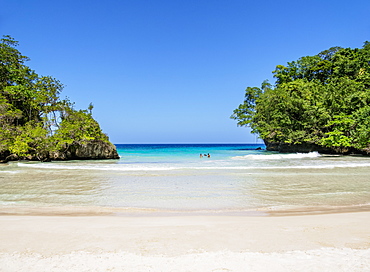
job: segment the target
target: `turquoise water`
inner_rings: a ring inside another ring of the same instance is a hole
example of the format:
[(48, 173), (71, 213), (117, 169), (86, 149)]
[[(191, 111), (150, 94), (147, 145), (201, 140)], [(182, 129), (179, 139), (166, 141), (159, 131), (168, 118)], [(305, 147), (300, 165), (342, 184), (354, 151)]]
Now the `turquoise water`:
[[(70, 207), (77, 210), (82, 207), (113, 209), (148, 209), (156, 211), (220, 211), (224, 212), (247, 211), (263, 211), (310, 210), (317, 211), (329, 209), (368, 209), (370, 205), (370, 158), (361, 156), (325, 156), (314, 152), (305, 154), (281, 154), (265, 151), (263, 145), (241, 144), (223, 144), (171, 145), (116, 145), (121, 158), (117, 160), (53, 162), (48, 163), (32, 162), (14, 162), (0, 165), (0, 210), (11, 207), (55, 208)], [(210, 158), (199, 156), (210, 153)]]
[[(121, 158), (118, 164), (125, 165), (131, 165), (140, 169), (147, 169), (145, 168), (156, 169), (194, 167), (203, 167), (209, 165), (220, 165), (221, 163), (225, 163), (237, 155), (252, 154), (258, 154), (262, 152), (257, 148), (263, 149), (266, 147), (262, 144), (147, 144), (125, 145), (117, 145), (117, 150)], [(200, 160), (201, 153), (204, 157)], [(210, 159), (207, 155), (210, 154)]]

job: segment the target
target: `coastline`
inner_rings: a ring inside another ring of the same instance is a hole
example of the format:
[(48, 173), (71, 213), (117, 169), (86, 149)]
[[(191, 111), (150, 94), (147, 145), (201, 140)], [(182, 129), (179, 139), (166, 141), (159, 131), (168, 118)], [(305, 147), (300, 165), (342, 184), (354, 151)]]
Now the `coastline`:
[(370, 268), (370, 212), (332, 213), (315, 215), (271, 216), (195, 215), (191, 214), (172, 216), (157, 215), (125, 216), (113, 216), (109, 215), (97, 216), (0, 216), (0, 271), (20, 271), (26, 269), (30, 271), (53, 271), (106, 271), (110, 269), (114, 271), (165, 271), (173, 269), (180, 271), (213, 271), (218, 270), (243, 271), (248, 267), (254, 271), (266, 271), (266, 266), (275, 271), (309, 271), (321, 269), (328, 271), (363, 271)]
[[(229, 153), (222, 149), (213, 151), (211, 160), (198, 160), (199, 149), (186, 153), (173, 149), (169, 160), (167, 148), (160, 151), (164, 154), (157, 159), (142, 157), (143, 152), (157, 156), (159, 150), (146, 147), (120, 163), (110, 162), (11, 163), (2, 173), (4, 204), (0, 208), (0, 271), (203, 271), (370, 271), (370, 210), (368, 181), (370, 162), (362, 157), (287, 155), (239, 151), (239, 147)], [(193, 153), (197, 154), (195, 162)]]
[(322, 215), (329, 214), (338, 214), (364, 212), (370, 212), (370, 204), (362, 205), (328, 207), (318, 207), (314, 206), (310, 207), (291, 208), (281, 209), (260, 208), (256, 209), (229, 209), (217, 210), (213, 209), (203, 210), (200, 209), (196, 210), (163, 209), (151, 208), (116, 207), (90, 206), (0, 206), (0, 217), (5, 216), (37, 216), (84, 217), (88, 216), (135, 217), (156, 217), (185, 216), (221, 216), (230, 217), (234, 216), (239, 217), (278, 217), (283, 216), (287, 217), (294, 216)]

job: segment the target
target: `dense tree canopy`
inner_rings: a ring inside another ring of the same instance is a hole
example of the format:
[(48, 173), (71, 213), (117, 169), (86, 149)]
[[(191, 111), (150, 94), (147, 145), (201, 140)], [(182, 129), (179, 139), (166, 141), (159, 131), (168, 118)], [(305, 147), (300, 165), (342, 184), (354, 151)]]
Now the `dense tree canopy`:
[(366, 149), (370, 149), (370, 43), (366, 41), (361, 49), (333, 47), (314, 56), (308, 56), (302, 57), (296, 61), (288, 62), (286, 66), (278, 65), (273, 73), (277, 83), (273, 86), (264, 81), (260, 88), (254, 87), (248, 87), (245, 92), (245, 100), (234, 112), (231, 118), (237, 120), (239, 126), (250, 126), (254, 132), (267, 142), (291, 144), (313, 144), (324, 147), (328, 147)]
[(91, 113), (92, 103), (89, 107), (89, 111), (73, 109), (73, 104), (67, 99), (61, 99), (59, 95), (64, 87), (58, 80), (48, 76), (41, 76), (24, 64), (29, 59), (21, 54), (16, 48), (18, 44), (11, 36), (4, 36), (0, 43), (0, 159), (6, 155), (13, 154), (20, 158), (38, 159), (47, 158), (50, 152), (66, 150), (73, 143), (83, 143), (93, 140), (108, 142), (108, 137), (101, 130), (98, 123), (93, 118)]

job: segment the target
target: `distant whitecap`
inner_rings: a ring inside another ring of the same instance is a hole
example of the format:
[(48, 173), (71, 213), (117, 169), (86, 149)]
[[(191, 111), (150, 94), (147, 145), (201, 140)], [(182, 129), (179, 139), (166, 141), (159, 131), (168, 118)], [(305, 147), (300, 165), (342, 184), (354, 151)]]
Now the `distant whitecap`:
[(312, 152), (308, 153), (304, 153), (286, 154), (254, 154), (242, 156), (236, 156), (231, 159), (238, 160), (246, 160), (244, 159), (251, 160), (271, 160), (290, 159), (297, 159), (312, 158), (316, 158), (322, 156), (317, 152)]

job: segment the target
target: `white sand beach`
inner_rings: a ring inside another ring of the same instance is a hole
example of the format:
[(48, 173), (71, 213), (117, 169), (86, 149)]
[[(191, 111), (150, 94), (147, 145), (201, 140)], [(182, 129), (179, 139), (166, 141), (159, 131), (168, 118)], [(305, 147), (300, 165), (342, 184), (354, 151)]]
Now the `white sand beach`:
[[(12, 163), (3, 167), (0, 206), (0, 271), (48, 271), (232, 271), (346, 271), (357, 272), (370, 271), (370, 186), (369, 182), (370, 162), (368, 157), (324, 156), (317, 154), (298, 154), (280, 155), (242, 150), (237, 145), (232, 151), (230, 146), (214, 147), (210, 160), (198, 160), (200, 147), (176, 147), (168, 154), (168, 148), (134, 147), (138, 155), (126, 157), (118, 162), (104, 162), (82, 161), (43, 163)], [(148, 160), (147, 154), (154, 155)]]
[(0, 271), (370, 271), (370, 212), (354, 212), (349, 213), (291, 216), (243, 216), (195, 215), (189, 214), (152, 216), (147, 214), (141, 215), (107, 216), (0, 216)]

